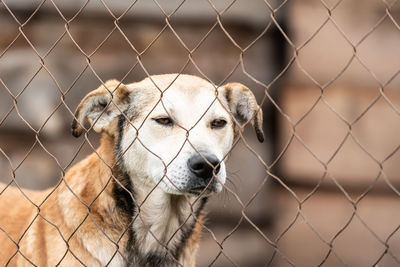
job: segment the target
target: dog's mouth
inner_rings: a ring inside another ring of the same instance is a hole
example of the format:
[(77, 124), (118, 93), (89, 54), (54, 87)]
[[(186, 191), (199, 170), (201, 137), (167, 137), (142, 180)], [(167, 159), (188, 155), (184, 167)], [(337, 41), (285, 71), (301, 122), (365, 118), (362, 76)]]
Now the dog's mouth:
[(186, 190), (185, 191), (190, 194), (198, 196), (207, 196), (216, 193), (220, 192), (222, 190), (222, 186), (218, 186), (218, 183), (214, 183), (214, 181), (212, 184), (206, 185), (197, 186), (189, 188)]

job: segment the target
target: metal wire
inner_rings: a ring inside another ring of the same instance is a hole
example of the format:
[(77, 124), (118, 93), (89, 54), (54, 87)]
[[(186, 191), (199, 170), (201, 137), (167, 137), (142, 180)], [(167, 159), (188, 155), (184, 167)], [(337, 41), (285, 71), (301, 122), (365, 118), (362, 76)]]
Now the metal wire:
[[(399, 151), (400, 145), (396, 147), (382, 160), (369, 151), (354, 133), (354, 126), (380, 101), (384, 100), (396, 114), (400, 115), (399, 108), (385, 91), (389, 84), (398, 77), (400, 69), (386, 82), (382, 82), (359, 54), (360, 47), (365, 41), (387, 19), (400, 31), (400, 27), (392, 12), (392, 8), (398, 1), (387, 2), (383, 1), (385, 11), (372, 27), (357, 42), (353, 42), (337, 21), (333, 14), (343, 0), (339, 0), (332, 7), (323, 0), (320, 1), (326, 12), (324, 20), (310, 36), (301, 45), (296, 45), (292, 37), (281, 24), (277, 14), (289, 4), (289, 0), (282, 1), (275, 9), (267, 0), (263, 1), (269, 12), (270, 20), (262, 27), (262, 31), (246, 46), (240, 45), (230, 32), (223, 20), (224, 16), (239, 0), (230, 1), (223, 10), (219, 10), (213, 1), (207, 0), (208, 4), (215, 14), (215, 20), (197, 44), (192, 49), (187, 45), (172, 22), (175, 15), (185, 4), (183, 0), (170, 12), (166, 12), (157, 0), (152, 1), (163, 15), (164, 23), (157, 35), (142, 50), (136, 47), (121, 25), (121, 21), (138, 4), (138, 0), (132, 2), (120, 15), (116, 15), (106, 1), (99, 0), (112, 22), (112, 28), (101, 42), (91, 51), (84, 51), (71, 30), (72, 25), (81, 15), (92, 0), (88, 0), (68, 19), (55, 0), (42, 0), (27, 19), (21, 20), (4, 0), (0, 0), (4, 13), (8, 13), (18, 26), (18, 30), (12, 40), (0, 54), (0, 61), (10, 49), (16, 46), (17, 40), (23, 38), (37, 58), (40, 64), (28, 81), (18, 93), (14, 93), (4, 80), (0, 78), (1, 86), (13, 102), (12, 106), (0, 121), (0, 128), (13, 111), (34, 136), (36, 140), (17, 165), (0, 146), (0, 152), (9, 164), (12, 179), (0, 193), (0, 197), (14, 185), (38, 212), (18, 240), (13, 239), (0, 225), (0, 229), (17, 247), (15, 254), (8, 260), (7, 265), (19, 254), (30, 264), (36, 266), (19, 248), (19, 244), (34, 222), (41, 218), (55, 229), (67, 247), (57, 265), (62, 263), (67, 255), (71, 254), (82, 266), (86, 265), (70, 248), (69, 243), (85, 222), (89, 220), (95, 224), (102, 235), (114, 246), (115, 250), (107, 265), (118, 255), (123, 256), (120, 251), (120, 242), (128, 229), (125, 230), (117, 240), (113, 240), (97, 223), (91, 212), (92, 205), (104, 192), (110, 183), (116, 183), (129, 193), (139, 212), (131, 221), (128, 228), (137, 220), (142, 220), (140, 211), (147, 198), (140, 204), (128, 189), (115, 177), (111, 175), (104, 187), (90, 203), (85, 203), (74, 191), (65, 179), (65, 173), (78, 156), (83, 146), (88, 145), (111, 171), (126, 152), (125, 150), (112, 166), (96, 152), (96, 146), (89, 138), (90, 127), (84, 134), (84, 139), (67, 165), (63, 167), (59, 160), (43, 142), (42, 133), (48, 122), (60, 108), (64, 108), (74, 117), (73, 108), (65, 101), (85, 72), (89, 71), (112, 95), (112, 89), (107, 87), (105, 81), (97, 71), (92, 61), (113, 34), (119, 33), (130, 49), (135, 61), (122, 80), (122, 83), (134, 69), (141, 69), (162, 94), (170, 88), (159, 88), (151, 78), (152, 73), (147, 68), (143, 58), (165, 32), (170, 31), (186, 53), (186, 60), (174, 81), (191, 65), (197, 70), (201, 77), (208, 81), (216, 88), (220, 86), (230, 79), (234, 72), (240, 72), (251, 81), (264, 89), (264, 93), (258, 104), (263, 107), (269, 103), (274, 107), (289, 126), (290, 136), (275, 158), (269, 163), (250, 145), (242, 131), (239, 132), (239, 137), (234, 146), (240, 141), (265, 169), (265, 177), (247, 201), (243, 201), (235, 191), (224, 185), (225, 189), (240, 205), (241, 217), (230, 231), (220, 239), (207, 224), (202, 223), (196, 215), (191, 204), (191, 215), (213, 239), (219, 249), (214, 258), (210, 259), (209, 266), (213, 265), (223, 256), (234, 266), (239, 265), (225, 249), (226, 242), (235, 234), (243, 223), (247, 222), (273, 252), (264, 264), (268, 266), (273, 265), (277, 257), (293, 267), (298, 265), (280, 246), (281, 242), (298, 221), (302, 220), (318, 238), (327, 250), (318, 266), (325, 265), (332, 254), (343, 266), (349, 265), (337, 251), (336, 242), (353, 221), (357, 219), (362, 225), (384, 248), (372, 265), (379, 265), (385, 256), (391, 257), (396, 263), (400, 265), (400, 256), (393, 251), (390, 241), (399, 232), (400, 224), (385, 238), (381, 237), (358, 212), (358, 205), (375, 187), (378, 180), (382, 180), (400, 198), (400, 192), (389, 178), (383, 165)], [(320, 83), (307, 71), (299, 57), (328, 23), (332, 24), (336, 30), (351, 48), (352, 53), (343, 68), (325, 83)], [(326, 94), (326, 89), (339, 80), (354, 62), (359, 63), (378, 85), (377, 95), (359, 115), (351, 121), (345, 118), (330, 102)], [(316, 193), (327, 179), (332, 180), (334, 185), (352, 206), (352, 213), (344, 224), (330, 239), (323, 236), (303, 211), (303, 207)], [(297, 204), (297, 212), (288, 224), (274, 239), (248, 215), (247, 209), (259, 195), (263, 194), (269, 180), (274, 180), (279, 187), (289, 193)], [(331, 165), (348, 140), (352, 140), (380, 169), (375, 178), (355, 200), (332, 172)], [(325, 105), (347, 128), (347, 132), (329, 158), (325, 160), (321, 159), (298, 133), (298, 129), (318, 105)], [(244, 57), (252, 47), (271, 32), (272, 28), (278, 29), (290, 51), (295, 51), (284, 67), (269, 83), (265, 83), (252, 74), (245, 64)], [(37, 203), (29, 197), (16, 179), (16, 172), (37, 146), (50, 157), (61, 173), (61, 179), (41, 202)], [(304, 197), (298, 195), (291, 184), (274, 171), (295, 140), (299, 142), (323, 169), (323, 175)], [(288, 115), (271, 93), (272, 89), (295, 65), (319, 91), (318, 96), (307, 111), (296, 121)], [(60, 96), (60, 100), (41, 126), (37, 130), (22, 114), (18, 105), (20, 97), (37, 77), (41, 70), (48, 74)], [(196, 61), (194, 55), (216, 29), (220, 30), (238, 51), (238, 59), (232, 68), (222, 81), (216, 83)], [(61, 185), (65, 185), (71, 193), (87, 211), (84, 217), (70, 235), (64, 237), (58, 225), (43, 215), (41, 209), (45, 202)], [(29, 36), (26, 29), (32, 20), (43, 8), (45, 4), (52, 6), (53, 10), (63, 21), (64, 29), (45, 53), (41, 53)], [(47, 58), (67, 38), (85, 61), (84, 66), (69, 86), (61, 85), (48, 65)], [(167, 169), (172, 162), (165, 162), (145, 145), (137, 134), (131, 144), (138, 142), (150, 153), (159, 159), (165, 167), (164, 176), (156, 186), (165, 179), (173, 184), (167, 174)], [(206, 113), (208, 108), (189, 130), (179, 125), (186, 132), (187, 138), (174, 160), (185, 145), (189, 145), (200, 154), (188, 138), (192, 129), (199, 123)], [(173, 236), (164, 245), (150, 229), (149, 232), (175, 261), (178, 266), (182, 266), (168, 248), (168, 244), (180, 229), (177, 229)], [(144, 123), (137, 128), (131, 124), (138, 134)], [(119, 110), (126, 120), (130, 121), (123, 111)], [(180, 225), (181, 228), (188, 221), (189, 217)], [(217, 96), (209, 107), (218, 100)], [(164, 104), (161, 97), (158, 103)]]

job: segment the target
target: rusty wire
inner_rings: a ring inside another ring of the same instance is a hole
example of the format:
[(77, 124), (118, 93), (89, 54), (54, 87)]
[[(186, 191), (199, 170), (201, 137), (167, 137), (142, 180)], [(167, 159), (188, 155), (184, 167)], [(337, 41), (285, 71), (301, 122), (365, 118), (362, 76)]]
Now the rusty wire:
[[(79, 45), (70, 30), (70, 26), (86, 8), (90, 1), (86, 1), (77, 12), (68, 20), (54, 0), (42, 0), (30, 16), (24, 21), (19, 20), (7, 3), (1, 0), (0, 4), (18, 25), (18, 30), (15, 37), (4, 50), (0, 52), (0, 62), (5, 54), (21, 37), (27, 42), (39, 61), (40, 66), (16, 95), (0, 77), (0, 83), (13, 101), (13, 106), (0, 121), (0, 127), (11, 112), (15, 111), (19, 118), (35, 136), (35, 141), (18, 165), (14, 163), (1, 147), (0, 154), (5, 157), (10, 167), (12, 179), (0, 193), (1, 196), (10, 186), (16, 186), (26, 199), (37, 209), (37, 213), (19, 240), (14, 240), (4, 229), (0, 228), (18, 248), (14, 255), (8, 260), (9, 264), (18, 253), (32, 265), (37, 266), (19, 250), (19, 244), (31, 225), (40, 217), (57, 230), (67, 248), (59, 263), (70, 253), (80, 264), (85, 265), (67, 244), (87, 219), (95, 223), (99, 230), (115, 247), (114, 257), (118, 254), (122, 255), (119, 250), (119, 241), (128, 229), (125, 230), (117, 241), (111, 239), (96, 222), (90, 211), (92, 205), (104, 191), (109, 183), (115, 182), (124, 187), (112, 174), (103, 189), (90, 203), (86, 203), (79, 198), (64, 179), (66, 170), (76, 158), (84, 145), (88, 144), (96, 154), (96, 148), (89, 139), (88, 134), (90, 127), (84, 134), (84, 139), (69, 162), (66, 167), (62, 167), (58, 159), (46, 147), (41, 138), (41, 131), (53, 115), (63, 106), (73, 116), (73, 107), (68, 106), (65, 99), (86, 70), (90, 70), (100, 83), (106, 87), (105, 82), (96, 71), (91, 61), (114, 32), (118, 32), (129, 46), (136, 59), (122, 81), (137, 67), (141, 68), (151, 80), (151, 74), (143, 63), (142, 57), (168, 28), (186, 52), (187, 60), (178, 72), (178, 76), (185, 71), (188, 65), (192, 64), (204, 79), (213, 84), (215, 88), (225, 83), (238, 69), (249, 79), (264, 89), (264, 94), (258, 103), (262, 106), (269, 101), (290, 126), (290, 137), (275, 159), (269, 164), (248, 144), (241, 130), (239, 139), (235, 141), (235, 146), (240, 140), (265, 169), (266, 176), (261, 182), (257, 191), (245, 203), (235, 191), (225, 186), (226, 191), (235, 198), (241, 207), (241, 218), (223, 239), (218, 239), (214, 233), (208, 226), (201, 223), (205, 231), (209, 233), (220, 249), (215, 258), (210, 260), (209, 265), (213, 265), (223, 254), (234, 266), (238, 265), (232, 257), (224, 251), (224, 244), (237, 230), (243, 221), (247, 221), (274, 252), (265, 265), (270, 265), (278, 255), (289, 265), (296, 266), (295, 262), (280, 249), (280, 241), (300, 218), (302, 219), (328, 249), (319, 265), (323, 265), (332, 254), (343, 265), (348, 266), (336, 251), (334, 246), (337, 239), (356, 217), (367, 231), (385, 248), (373, 265), (379, 264), (385, 255), (389, 255), (399, 265), (400, 259), (391, 249), (389, 241), (400, 230), (400, 224), (383, 241), (358, 213), (357, 205), (373, 189), (380, 176), (394, 193), (400, 196), (400, 192), (386, 176), (383, 164), (388, 160), (400, 149), (399, 145), (381, 161), (363, 145), (352, 131), (353, 126), (380, 100), (385, 100), (396, 114), (400, 116), (400, 111), (386, 94), (384, 89), (399, 75), (400, 69), (386, 82), (380, 81), (372, 69), (368, 67), (358, 53), (358, 47), (388, 18), (399, 31), (400, 27), (390, 11), (395, 2), (388, 3), (384, 0), (385, 12), (376, 23), (358, 42), (354, 43), (336, 21), (332, 14), (342, 1), (330, 6), (321, 0), (322, 5), (326, 10), (326, 17), (312, 35), (300, 45), (296, 45), (290, 36), (281, 25), (276, 15), (290, 0), (285, 0), (275, 8), (266, 0), (264, 2), (269, 11), (270, 20), (265, 26), (260, 34), (245, 47), (238, 44), (226, 28), (221, 18), (239, 0), (233, 0), (221, 11), (209, 0), (208, 3), (215, 13), (215, 21), (206, 33), (191, 50), (172, 25), (171, 20), (179, 9), (185, 4), (184, 0), (170, 13), (166, 12), (157, 0), (152, 0), (163, 15), (165, 24), (151, 42), (142, 50), (137, 49), (120, 25), (120, 21), (130, 10), (134, 9), (138, 0), (134, 1), (117, 17), (105, 1), (99, 0), (113, 21), (113, 28), (92, 52), (87, 52)], [(320, 84), (303, 66), (298, 58), (302, 51), (318, 34), (328, 22), (332, 23), (338, 32), (352, 48), (352, 54), (343, 68), (330, 80), (324, 84)], [(377, 95), (359, 116), (352, 121), (348, 120), (330, 104), (325, 95), (325, 89), (338, 80), (354, 61), (359, 62), (380, 87)], [(273, 179), (294, 198), (298, 205), (296, 214), (286, 228), (274, 239), (270, 238), (246, 213), (247, 208), (262, 191), (268, 179)], [(353, 212), (341, 229), (329, 240), (324, 238), (302, 211), (303, 205), (315, 194), (325, 179), (331, 179), (353, 208)], [(352, 139), (379, 167), (379, 172), (373, 182), (354, 200), (330, 171), (330, 164), (342, 148), (348, 139)], [(348, 127), (347, 133), (327, 161), (321, 160), (298, 134), (296, 129), (320, 103), (330, 109), (342, 123)], [(277, 28), (286, 40), (286, 45), (294, 52), (283, 69), (267, 84), (259, 80), (247, 70), (243, 58), (247, 51), (264, 36), (268, 34), (272, 27)], [(15, 178), (15, 173), (37, 145), (50, 156), (61, 172), (62, 178), (55, 187), (41, 203), (36, 203), (28, 197)], [(324, 173), (309, 193), (303, 198), (299, 197), (287, 182), (274, 172), (274, 168), (284, 155), (294, 140), (297, 140), (324, 169)], [(295, 122), (271, 95), (270, 90), (294, 64), (296, 65), (319, 90), (319, 95), (310, 108)], [(17, 106), (18, 99), (42, 69), (49, 75), (60, 95), (60, 101), (39, 129), (35, 129), (23, 116)], [(217, 27), (239, 51), (239, 58), (231, 70), (222, 81), (215, 83), (196, 62), (193, 55)], [(70, 236), (63, 236), (58, 226), (41, 214), (40, 209), (43, 204), (57, 188), (63, 183), (74, 196), (87, 210), (86, 215)], [(63, 21), (65, 28), (47, 52), (41, 54), (25, 33), (25, 28), (46, 2), (54, 7), (54, 11)], [(69, 38), (84, 59), (86, 63), (73, 82), (65, 88), (61, 86), (46, 63), (46, 59), (64, 38)], [(167, 175), (166, 170), (172, 162), (166, 163), (156, 154), (146, 147), (137, 135), (132, 142), (138, 142), (163, 163), (165, 169), (163, 179), (167, 179), (173, 184)], [(128, 192), (139, 211), (128, 227), (136, 220), (141, 220), (140, 209), (148, 197), (141, 203), (137, 203), (132, 193)], [(205, 114), (207, 110), (189, 130), (179, 125), (188, 135)], [(175, 158), (176, 158), (186, 142), (200, 154), (187, 138)], [(172, 237), (167, 243), (158, 242), (172, 255), (167, 246)], [(111, 166), (97, 154), (105, 165), (112, 170)], [(169, 88), (157, 88), (162, 94)], [(191, 204), (192, 216), (199, 222), (193, 211), (193, 204)], [(139, 128), (134, 128), (138, 134), (144, 122)], [(153, 238), (157, 239), (155, 235), (149, 231)], [(115, 164), (119, 161), (125, 152), (125, 150)], [(109, 94), (114, 93), (107, 87)], [(218, 100), (217, 96), (210, 105)], [(175, 259), (177, 265), (183, 265)], [(164, 104), (160, 98), (159, 103)], [(188, 217), (181, 227), (187, 222)], [(120, 110), (121, 114), (126, 115)]]

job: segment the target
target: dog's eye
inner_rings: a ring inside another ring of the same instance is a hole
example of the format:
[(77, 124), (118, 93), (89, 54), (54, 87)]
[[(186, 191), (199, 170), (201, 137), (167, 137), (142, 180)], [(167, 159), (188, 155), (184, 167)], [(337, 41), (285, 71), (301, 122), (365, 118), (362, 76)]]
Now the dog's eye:
[(171, 118), (167, 117), (162, 117), (164, 118), (158, 118), (154, 119), (157, 123), (165, 126), (172, 126), (173, 124), (173, 122)]
[(216, 119), (212, 121), (211, 124), (211, 128), (223, 128), (226, 124), (227, 122), (225, 120), (221, 119)]

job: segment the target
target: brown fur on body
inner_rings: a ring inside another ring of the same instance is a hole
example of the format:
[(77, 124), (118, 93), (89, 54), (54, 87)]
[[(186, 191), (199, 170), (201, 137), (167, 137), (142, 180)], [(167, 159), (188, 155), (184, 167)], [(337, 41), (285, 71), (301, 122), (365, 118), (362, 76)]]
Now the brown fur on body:
[[(19, 266), (76, 266), (82, 264), (88, 266), (194, 266), (196, 253), (200, 241), (203, 216), (201, 212), (208, 197), (170, 186), (166, 189), (151, 181), (151, 173), (159, 162), (144, 162), (147, 147), (138, 149), (143, 142), (167, 149), (160, 152), (168, 154), (173, 145), (164, 140), (173, 140), (177, 136), (185, 137), (186, 133), (179, 127), (161, 127), (148, 118), (159, 98), (159, 90), (147, 79), (141, 82), (126, 85), (114, 80), (89, 93), (78, 106), (72, 127), (73, 135), (78, 136), (84, 131), (84, 123), (87, 119), (95, 131), (102, 132), (100, 147), (92, 154), (69, 169), (57, 188), (39, 192), (9, 187), (0, 194), (0, 265)], [(253, 95), (247, 87), (234, 83), (218, 88), (220, 107), (211, 113), (212, 119), (225, 118), (227, 127), (222, 130), (200, 125), (196, 136), (196, 128), (192, 130), (192, 145), (199, 141), (202, 150), (224, 145), (224, 155), (229, 151), (240, 130), (238, 125), (252, 122), (259, 140), (263, 141), (262, 122), (262, 113)], [(172, 75), (151, 76), (163, 88), (168, 88), (170, 83), (174, 80), (173, 96), (183, 97), (182, 105), (199, 96), (214, 97), (215, 89), (211, 84), (197, 77), (184, 75), (177, 79)], [(140, 142), (135, 142), (135, 129), (148, 127), (148, 135), (142, 136)], [(180, 187), (184, 181), (191, 185), (191, 180), (179, 180), (172, 172), (168, 179), (174, 178)], [(206, 134), (212, 142), (204, 146)], [(179, 168), (186, 168), (187, 162), (183, 160)], [(180, 154), (183, 148), (177, 137)], [(176, 98), (172, 98), (167, 104), (175, 103)], [(211, 182), (217, 183), (216, 173)], [(147, 165), (147, 173), (140, 172)], [(141, 126), (146, 121), (149, 126)], [(178, 162), (178, 154), (173, 159)], [(138, 127), (132, 127), (136, 122)], [(209, 185), (203, 190), (209, 190)]]

